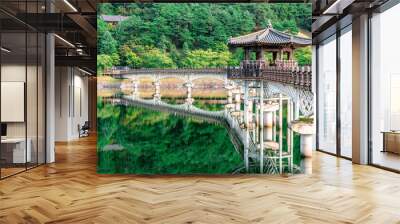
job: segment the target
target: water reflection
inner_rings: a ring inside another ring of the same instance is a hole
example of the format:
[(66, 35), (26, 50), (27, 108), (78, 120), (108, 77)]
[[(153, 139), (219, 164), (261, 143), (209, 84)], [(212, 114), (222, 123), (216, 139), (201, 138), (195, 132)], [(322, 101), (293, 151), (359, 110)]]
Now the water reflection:
[[(243, 161), (241, 153), (237, 152), (230, 141), (227, 133), (222, 126), (202, 122), (198, 119), (178, 118), (166, 113), (156, 112), (134, 107), (115, 106), (104, 103), (99, 107), (99, 111), (100, 127), (107, 131), (112, 130), (109, 126), (121, 127), (123, 129), (116, 133), (104, 136), (99, 147), (99, 172), (108, 173), (112, 172), (121, 173), (229, 173), (245, 172)], [(287, 103), (283, 103), (281, 109), (264, 112), (264, 126), (262, 132), (255, 127), (249, 134), (256, 145), (261, 132), (264, 138), (265, 154), (272, 158), (280, 156), (282, 160), (276, 159), (276, 164), (285, 172), (300, 172), (301, 168), (300, 141), (300, 136), (292, 131), (288, 126), (287, 111)], [(223, 83), (216, 81), (201, 80), (194, 84), (190, 96), (194, 98), (193, 106), (204, 110), (215, 111), (224, 111), (226, 105), (233, 103), (235, 110), (244, 109), (238, 94), (228, 97), (228, 92), (224, 87)], [(110, 97), (123, 94), (128, 96), (138, 93), (139, 97), (145, 99), (153, 99), (157, 91), (151, 79), (142, 79), (135, 85), (126, 80), (99, 81), (99, 97)], [(187, 88), (183, 81), (167, 79), (161, 81), (159, 89), (162, 101), (171, 104), (183, 104), (187, 102), (188, 94)], [(126, 150), (103, 150), (106, 145), (121, 145)], [(249, 172), (259, 173), (259, 167), (256, 161), (251, 161)], [(166, 162), (158, 163), (154, 161), (177, 159), (182, 163)], [(114, 110), (118, 111), (118, 117), (113, 118), (101, 116), (116, 112)], [(180, 150), (171, 150), (166, 142), (175, 142), (174, 148)], [(254, 124), (258, 121), (259, 116), (255, 114), (251, 119)], [(201, 144), (196, 145), (197, 139), (202, 139)], [(144, 153), (143, 148), (146, 148), (144, 156), (137, 152)], [(142, 132), (146, 133), (150, 136), (145, 137)], [(178, 131), (185, 135), (177, 135)], [(136, 152), (130, 153), (129, 148)], [(250, 105), (251, 109), (257, 105)], [(147, 128), (154, 132), (147, 132)], [(186, 168), (177, 168), (182, 165)], [(137, 128), (131, 130), (132, 126)], [(145, 158), (136, 158), (145, 156)], [(114, 167), (109, 169), (105, 167)], [(170, 125), (175, 128), (171, 129)]]

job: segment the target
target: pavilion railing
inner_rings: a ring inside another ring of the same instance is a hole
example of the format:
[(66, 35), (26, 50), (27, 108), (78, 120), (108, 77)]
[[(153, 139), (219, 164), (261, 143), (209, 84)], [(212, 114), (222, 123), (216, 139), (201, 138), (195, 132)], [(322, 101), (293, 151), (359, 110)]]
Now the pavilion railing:
[(245, 64), (245, 66), (235, 67), (228, 66), (227, 71), (228, 79), (234, 79), (257, 80), (265, 80), (278, 82), (292, 85), (309, 90), (311, 90), (312, 74), (310, 66), (296, 67), (265, 66), (262, 66), (255, 64), (253, 66), (250, 64)]
[(295, 60), (276, 60), (275, 62), (275, 66), (280, 67), (290, 68), (293, 67), (298, 67), (298, 62)]
[(268, 63), (266, 61), (262, 60), (243, 60), (240, 64), (240, 68), (242, 68), (242, 75), (247, 77), (252, 76), (259, 76), (261, 71), (267, 67), (268, 67)]
[(310, 66), (297, 67), (297, 62), (291, 62), (287, 60), (280, 64), (277, 60), (275, 65), (270, 65), (265, 61), (258, 60), (258, 61), (249, 61), (242, 61), (240, 66), (236, 67), (229, 66), (225, 68), (190, 69), (131, 69), (127, 67), (115, 67), (109, 70), (107, 74), (113, 75), (115, 77), (121, 77), (125, 74), (180, 74), (184, 75), (191, 74), (227, 74), (228, 79), (266, 80), (274, 81), (297, 86), (311, 91), (312, 74)]

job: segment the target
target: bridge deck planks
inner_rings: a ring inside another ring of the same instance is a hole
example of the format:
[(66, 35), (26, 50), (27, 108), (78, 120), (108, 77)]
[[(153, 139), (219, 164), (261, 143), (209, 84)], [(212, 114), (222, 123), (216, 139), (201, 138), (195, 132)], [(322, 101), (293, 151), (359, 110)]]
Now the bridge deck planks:
[(313, 160), (313, 174), (286, 177), (249, 175), (251, 176), (146, 176), (124, 175), (96, 175), (96, 138), (90, 137), (67, 144), (57, 144), (57, 163), (40, 167), (7, 179), (0, 181), (0, 223), (173, 223), (400, 223), (400, 175), (368, 166), (352, 165), (350, 161), (340, 159), (321, 153), (315, 153)]

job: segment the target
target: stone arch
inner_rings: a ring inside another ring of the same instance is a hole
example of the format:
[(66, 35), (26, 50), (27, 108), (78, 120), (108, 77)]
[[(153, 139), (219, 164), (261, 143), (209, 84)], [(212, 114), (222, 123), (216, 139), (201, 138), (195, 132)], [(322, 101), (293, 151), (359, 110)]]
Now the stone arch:
[(192, 79), (191, 82), (193, 83), (193, 87), (192, 91), (193, 97), (198, 98), (208, 97), (211, 98), (226, 98), (228, 94), (226, 87), (225, 89), (226, 84), (226, 80), (220, 79), (222, 78), (217, 78), (210, 76), (198, 76), (200, 77), (196, 77), (196, 79)]
[(161, 97), (164, 98), (172, 98), (176, 99), (172, 101), (179, 101), (179, 102), (187, 97), (187, 89), (185, 86), (186, 80), (182, 79), (182, 77), (172, 76), (163, 76), (159, 79), (161, 88), (160, 86)]

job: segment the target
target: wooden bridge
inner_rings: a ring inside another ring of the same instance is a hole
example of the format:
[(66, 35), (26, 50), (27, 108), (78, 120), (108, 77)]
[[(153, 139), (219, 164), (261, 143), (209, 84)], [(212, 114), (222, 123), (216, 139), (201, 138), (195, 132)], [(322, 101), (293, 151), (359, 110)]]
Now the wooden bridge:
[(250, 61), (245, 63), (240, 66), (236, 67), (229, 66), (226, 71), (228, 79), (239, 80), (244, 80), (255, 81), (253, 80), (276, 82), (288, 85), (308, 91), (311, 91), (312, 87), (312, 76), (311, 67), (309, 66), (297, 67), (299, 66), (266, 66), (260, 61)]
[[(104, 73), (117, 78), (130, 80), (124, 82), (123, 87), (131, 92), (132, 96), (125, 96), (120, 99), (120, 103), (127, 105), (133, 105), (173, 113), (178, 115), (199, 117), (205, 120), (222, 124), (226, 127), (233, 143), (238, 151), (241, 150), (245, 163), (246, 170), (253, 166), (259, 167), (261, 173), (282, 173), (286, 167), (293, 172), (293, 149), (288, 152), (283, 152), (281, 139), (273, 151), (267, 144), (272, 140), (263, 138), (264, 128), (269, 125), (264, 122), (264, 114), (269, 117), (278, 112), (281, 121), (282, 113), (282, 101), (284, 97), (287, 101), (288, 112), (292, 118), (288, 119), (288, 124), (293, 120), (298, 120), (300, 116), (309, 117), (313, 115), (314, 95), (311, 90), (311, 67), (295, 67), (290, 63), (276, 61), (275, 65), (267, 65), (262, 61), (243, 61), (240, 66), (235, 67), (204, 69), (133, 69), (126, 67), (116, 67)], [(213, 112), (201, 110), (193, 105), (194, 99), (192, 92), (195, 80), (204, 78), (223, 81), (228, 97), (225, 111)], [(185, 103), (180, 105), (172, 105), (162, 102), (161, 79), (176, 78), (184, 81), (183, 87), (187, 91)], [(139, 94), (140, 83), (143, 78), (152, 80), (154, 91), (153, 98), (148, 100), (140, 99)], [(279, 109), (270, 109), (273, 104), (280, 104)], [(303, 138), (309, 137), (307, 133), (300, 133)], [(292, 145), (293, 137), (288, 137), (292, 140), (288, 144)], [(309, 148), (306, 143), (303, 148)], [(282, 162), (287, 160), (287, 166)]]
[(227, 79), (238, 80), (261, 81), (279, 82), (280, 83), (293, 86), (311, 92), (312, 74), (310, 66), (298, 67), (299, 66), (294, 67), (282, 65), (283, 66), (266, 66), (259, 61), (250, 61), (238, 67), (230, 66), (226, 68), (216, 68), (194, 69), (132, 69), (128, 67), (114, 67), (105, 71), (104, 74), (118, 78), (128, 78), (134, 76), (156, 75), (160, 78), (165, 77), (170, 77), (185, 78), (190, 75), (195, 75), (199, 77), (208, 77), (222, 80)]
[(188, 94), (190, 95), (194, 80), (205, 78), (219, 80), (225, 83), (225, 86), (229, 86), (233, 82), (237, 83), (237, 87), (247, 85), (259, 88), (260, 82), (264, 83), (263, 91), (266, 98), (281, 93), (291, 98), (293, 102), (296, 102), (296, 109), (300, 110), (304, 116), (309, 116), (313, 115), (314, 97), (312, 90), (312, 74), (310, 66), (300, 67), (294, 67), (289, 63), (280, 63), (276, 62), (274, 66), (266, 65), (261, 61), (243, 61), (241, 66), (235, 67), (220, 68), (198, 69), (134, 69), (127, 67), (114, 67), (104, 72), (107, 75), (122, 79), (128, 79), (132, 80), (132, 87), (137, 88), (139, 79), (147, 77), (153, 80), (154, 87), (156, 92), (155, 96), (160, 98), (160, 80), (167, 78), (176, 78), (184, 81), (188, 88)]

